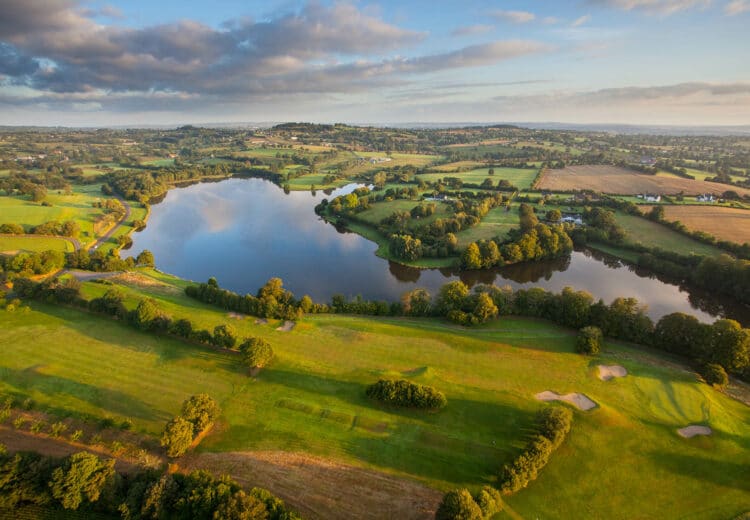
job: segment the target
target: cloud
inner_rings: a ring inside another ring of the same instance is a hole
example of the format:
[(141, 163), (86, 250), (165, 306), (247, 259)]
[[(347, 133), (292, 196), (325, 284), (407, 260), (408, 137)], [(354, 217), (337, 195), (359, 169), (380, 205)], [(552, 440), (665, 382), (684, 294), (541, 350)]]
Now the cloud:
[(571, 23), (571, 27), (578, 27), (587, 23), (591, 20), (591, 16), (587, 14), (587, 15), (582, 16), (577, 19)]
[(497, 20), (520, 24), (527, 23), (533, 21), (536, 17), (534, 13), (523, 11), (497, 10), (489, 12), (489, 16)]
[(733, 16), (747, 12), (750, 12), (750, 1), (746, 0), (733, 0), (726, 4), (724, 10), (725, 14), (729, 16)]
[(542, 19), (542, 23), (546, 25), (551, 25), (556, 24), (560, 21), (557, 17), (551, 16), (547, 16)]
[(494, 29), (494, 26), (490, 25), (482, 24), (475, 24), (477, 25), (464, 26), (458, 27), (452, 31), (451, 35), (457, 37), (475, 35), (479, 34), (483, 34), (490, 31)]
[(628, 11), (635, 10), (643, 11), (648, 14), (669, 15), (682, 11), (698, 7), (703, 8), (707, 7), (711, 4), (711, 0), (588, 0), (593, 4), (616, 8)]

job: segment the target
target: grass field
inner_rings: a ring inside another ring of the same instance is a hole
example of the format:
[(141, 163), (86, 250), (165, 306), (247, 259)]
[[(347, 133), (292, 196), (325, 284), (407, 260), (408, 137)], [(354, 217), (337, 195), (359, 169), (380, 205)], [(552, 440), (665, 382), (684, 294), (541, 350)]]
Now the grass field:
[(63, 221), (72, 220), (78, 222), (81, 231), (80, 239), (83, 244), (95, 238), (94, 224), (103, 213), (101, 209), (93, 208), (93, 203), (104, 198), (100, 190), (100, 184), (93, 185), (75, 186), (72, 195), (60, 194), (56, 191), (50, 190), (45, 200), (51, 203), (51, 206), (43, 206), (39, 203), (31, 202), (28, 197), (8, 196), (0, 196), (0, 223), (16, 223), (24, 226), (27, 231), (32, 227), (53, 220)]
[[(413, 208), (422, 204), (429, 204), (430, 202), (422, 202), (415, 200), (399, 200), (378, 202), (372, 204), (370, 208), (357, 214), (357, 219), (375, 226), (379, 225), (382, 220), (397, 211), (403, 211), (408, 212)], [(417, 226), (427, 224), (439, 218), (451, 218), (454, 214), (452, 209), (448, 204), (440, 202), (435, 202), (436, 206), (436, 210), (434, 214), (428, 217), (424, 217), (419, 219), (411, 219), (408, 224), (409, 229)]]
[(37, 252), (52, 250), (66, 252), (71, 252), (75, 249), (72, 243), (62, 238), (58, 238), (42, 236), (36, 237), (22, 237), (0, 236), (0, 252), (30, 251)]
[(526, 169), (514, 168), (496, 167), (494, 177), (488, 174), (489, 168), (482, 168), (456, 173), (447, 173), (443, 172), (422, 174), (417, 176), (420, 179), (429, 182), (434, 182), (442, 179), (446, 177), (459, 177), (464, 183), (481, 184), (487, 177), (493, 181), (493, 185), (497, 185), (498, 181), (502, 179), (508, 180), (513, 186), (522, 190), (528, 190), (539, 172), (535, 169)]
[(699, 242), (673, 230), (664, 225), (649, 220), (645, 218), (616, 212), (616, 222), (626, 230), (626, 241), (634, 243), (641, 243), (648, 247), (657, 247), (684, 255), (695, 254), (713, 256), (718, 256), (724, 252), (713, 246)]
[(598, 165), (600, 166), (571, 166), (558, 170), (549, 170), (543, 177), (538, 188), (553, 191), (566, 191), (587, 189), (610, 194), (632, 195), (642, 193), (652, 193), (666, 195), (682, 192), (686, 195), (694, 195), (708, 193), (718, 195), (730, 189), (734, 190), (741, 195), (750, 194), (750, 190), (716, 183), (672, 177), (647, 175), (619, 167)]
[(294, 178), (289, 180), (288, 184), (292, 190), (309, 190), (311, 186), (315, 186), (316, 189), (323, 189), (331, 187), (339, 187), (350, 183), (351, 181), (347, 179), (339, 179), (331, 183), (325, 183), (323, 179), (326, 177), (327, 173), (319, 173), (315, 174), (309, 174)]
[(665, 218), (670, 221), (680, 221), (689, 229), (695, 231), (704, 231), (720, 239), (740, 243), (750, 243), (750, 210), (703, 205), (702, 206), (686, 205), (679, 206), (664, 205)]
[[(536, 482), (507, 500), (512, 509), (525, 518), (685, 517), (730, 518), (750, 508), (750, 490), (745, 471), (750, 461), (750, 409), (696, 381), (695, 376), (623, 345), (609, 344), (600, 361), (573, 354), (573, 333), (533, 319), (506, 318), (470, 331), (433, 320), (371, 319), (332, 315), (306, 317), (289, 333), (274, 331), (275, 323), (255, 326), (253, 318), (238, 320), (187, 299), (169, 285), (135, 279), (128, 284), (129, 306), (148, 293), (176, 317), (188, 316), (204, 327), (230, 322), (241, 334), (266, 337), (278, 355), (273, 365), (251, 380), (232, 355), (140, 333), (110, 320), (72, 310), (35, 304), (30, 312), (0, 313), (0, 340), (5, 348), (0, 364), (1, 390), (32, 397), (41, 408), (96, 417), (132, 418), (136, 429), (156, 434), (189, 394), (206, 391), (220, 401), (224, 413), (219, 427), (200, 446), (202, 452), (276, 450), (306, 453), (418, 480), (441, 490), (462, 484), (474, 488), (493, 479), (498, 468), (522, 448), (534, 413), (543, 406), (532, 395), (543, 390), (583, 392), (600, 405), (590, 412), (575, 411), (573, 431)], [(382, 408), (364, 398), (364, 386), (382, 376), (403, 377), (443, 389), (450, 404), (437, 414)], [(598, 361), (625, 365), (630, 375), (623, 379), (603, 383), (594, 374)], [(674, 430), (690, 423), (708, 424), (716, 433), (710, 438), (681, 439)], [(86, 291), (90, 297), (107, 286), (87, 282)]]
[(517, 210), (513, 209), (507, 212), (505, 207), (498, 207), (490, 210), (477, 226), (463, 230), (456, 234), (459, 241), (459, 248), (465, 248), (470, 243), (481, 239), (488, 240), (499, 236), (504, 237), (510, 229), (519, 227), (519, 219)]
[(480, 162), (472, 161), (458, 161), (454, 162), (448, 163), (433, 166), (429, 169), (434, 172), (455, 173), (457, 169), (461, 171), (468, 171), (483, 167), (485, 164)]

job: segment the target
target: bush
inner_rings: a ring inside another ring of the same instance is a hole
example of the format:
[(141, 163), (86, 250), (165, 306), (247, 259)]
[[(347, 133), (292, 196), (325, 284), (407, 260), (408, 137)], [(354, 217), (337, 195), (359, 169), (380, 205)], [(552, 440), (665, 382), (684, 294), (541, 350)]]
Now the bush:
[(571, 410), (567, 408), (557, 407), (543, 408), (538, 414), (537, 421), (539, 433), (551, 441), (554, 450), (563, 442), (571, 428), (573, 415)]
[(247, 365), (253, 368), (258, 368), (267, 366), (270, 363), (274, 356), (273, 350), (268, 342), (262, 338), (256, 337), (245, 339), (240, 348), (241, 352), (243, 353), (244, 359)]
[(601, 349), (602, 331), (598, 327), (592, 326), (587, 326), (580, 329), (576, 342), (576, 350), (580, 353), (590, 355), (598, 355)]
[(387, 404), (405, 407), (412, 407), (426, 409), (439, 409), (444, 408), (447, 404), (447, 399), (443, 393), (430, 386), (419, 385), (405, 380), (381, 380), (367, 387), (366, 394), (369, 398), (375, 399)]
[(468, 490), (464, 489), (450, 491), (444, 495), (443, 499), (438, 508), (435, 515), (435, 520), (482, 520), (483, 516), (482, 511), (471, 495)]
[(503, 509), (503, 503), (500, 493), (492, 487), (488, 486), (484, 486), (474, 497), (476, 503), (479, 507), (484, 518), (487, 519), (491, 518)]
[(702, 367), (699, 374), (703, 377), (707, 384), (720, 388), (723, 388), (727, 386), (729, 381), (727, 373), (722, 366), (714, 363), (709, 363)]
[(236, 330), (230, 325), (219, 325), (214, 328), (213, 338), (212, 341), (214, 345), (225, 348), (231, 349), (236, 345), (237, 337)]

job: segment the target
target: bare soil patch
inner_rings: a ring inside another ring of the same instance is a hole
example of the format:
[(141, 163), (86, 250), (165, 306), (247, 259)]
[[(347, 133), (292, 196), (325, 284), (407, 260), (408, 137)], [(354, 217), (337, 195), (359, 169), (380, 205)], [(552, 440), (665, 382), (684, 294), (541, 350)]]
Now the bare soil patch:
[(255, 320), (255, 324), (258, 325), (264, 325), (268, 324), (268, 320), (264, 318), (260, 318)]
[(593, 409), (598, 405), (595, 402), (583, 394), (581, 393), (572, 393), (561, 395), (551, 391), (545, 391), (535, 395), (535, 398), (541, 401), (562, 401), (571, 404), (581, 410), (586, 411)]
[(544, 173), (538, 185), (539, 189), (554, 191), (567, 191), (588, 189), (607, 194), (632, 195), (647, 193), (666, 195), (676, 194), (683, 192), (687, 195), (695, 195), (707, 193), (719, 195), (728, 190), (734, 190), (741, 195), (750, 194), (750, 190), (717, 183), (678, 178), (654, 176), (639, 173), (635, 171), (620, 167), (603, 165), (585, 165), (581, 166), (569, 166), (563, 169), (550, 169)]
[(136, 286), (141, 288), (158, 291), (167, 294), (176, 294), (182, 292), (177, 288), (137, 272), (126, 272), (113, 277), (112, 280), (118, 282), (128, 285)]
[(226, 315), (231, 319), (233, 319), (240, 320), (244, 318), (244, 316), (243, 315), (235, 312), (230, 312)]
[(697, 435), (712, 435), (712, 430), (710, 427), (699, 425), (691, 425), (677, 430), (677, 433), (681, 436), (685, 438), (691, 438)]
[(287, 332), (291, 331), (295, 327), (296, 323), (292, 321), (285, 321), (282, 325), (276, 328), (277, 331)]
[(624, 377), (628, 374), (627, 370), (623, 367), (619, 365), (598, 365), (599, 374), (599, 378), (604, 381), (607, 381), (616, 378)]
[(664, 207), (666, 219), (670, 221), (679, 221), (692, 231), (702, 231), (710, 234), (719, 239), (740, 243), (750, 243), (750, 211), (737, 208), (710, 206), (680, 205), (669, 205)]
[(207, 453), (186, 455), (180, 462), (180, 470), (206, 469), (218, 475), (229, 474), (242, 485), (249, 487), (256, 486), (268, 489), (301, 513), (305, 519), (380, 519), (387, 518), (431, 520), (442, 497), (440, 492), (417, 483), (382, 473), (299, 453), (275, 451), (259, 451), (257, 452)]

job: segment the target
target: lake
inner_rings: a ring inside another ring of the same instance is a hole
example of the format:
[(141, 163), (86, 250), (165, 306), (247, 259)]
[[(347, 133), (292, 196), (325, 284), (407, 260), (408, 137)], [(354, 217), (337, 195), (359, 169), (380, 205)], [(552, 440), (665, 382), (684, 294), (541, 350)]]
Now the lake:
[(184, 278), (202, 282), (214, 275), (222, 287), (241, 293), (254, 293), (271, 277), (282, 277), (285, 287), (299, 297), (308, 293), (315, 301), (328, 302), (334, 294), (395, 301), (406, 291), (421, 287), (435, 294), (442, 284), (459, 278), (471, 286), (482, 282), (521, 288), (537, 286), (556, 292), (567, 286), (586, 291), (608, 302), (619, 296), (634, 297), (648, 306), (649, 315), (655, 319), (672, 312), (687, 312), (706, 322), (723, 315), (747, 325), (750, 321), (748, 308), (658, 279), (650, 273), (627, 266), (613, 258), (589, 251), (574, 251), (569, 258), (476, 272), (459, 272), (449, 269), (422, 270), (403, 266), (375, 256), (377, 245), (353, 233), (337, 229), (317, 216), (313, 209), (320, 201), (353, 190), (357, 185), (346, 186), (327, 195), (322, 192), (291, 192), (287, 194), (275, 184), (264, 179), (250, 178), (196, 184), (171, 190), (160, 203), (153, 205), (147, 228), (133, 235), (133, 253), (148, 249), (154, 253), (158, 269)]

